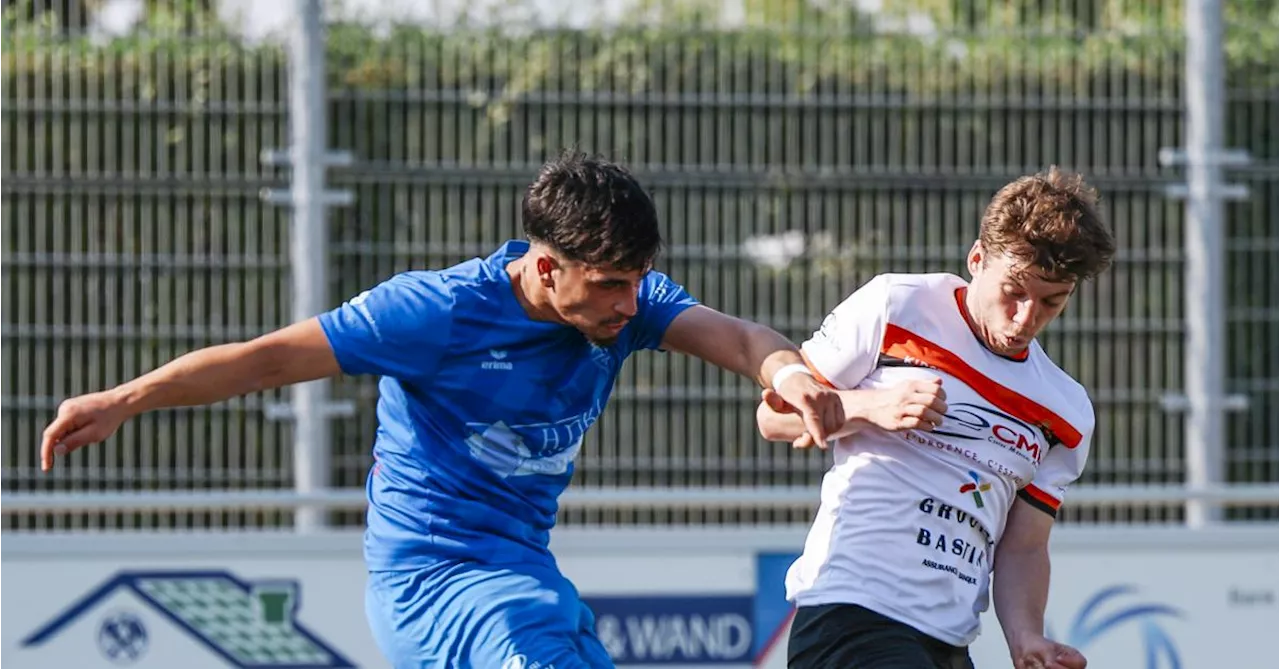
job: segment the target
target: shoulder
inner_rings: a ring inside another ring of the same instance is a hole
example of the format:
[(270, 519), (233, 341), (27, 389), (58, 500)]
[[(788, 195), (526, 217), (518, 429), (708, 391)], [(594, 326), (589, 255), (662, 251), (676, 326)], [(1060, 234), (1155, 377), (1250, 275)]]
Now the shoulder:
[(472, 259), (446, 268), (435, 270), (427, 270), (406, 272), (406, 274), (415, 274), (434, 277), (428, 280), (437, 280), (453, 288), (484, 284), (491, 282), (485, 263), (480, 259)]
[(933, 293), (948, 294), (956, 289), (966, 286), (967, 282), (958, 276), (948, 273), (919, 274), (915, 273), (883, 273), (875, 276), (858, 288), (856, 292), (882, 293), (887, 297), (907, 297), (920, 293)]
[(405, 272), (409, 279), (421, 285), (424, 290), (433, 290), (454, 306), (465, 306), (472, 303), (492, 301), (493, 292), (509, 285), (499, 277), (494, 276), (493, 270), (480, 259), (472, 259), (444, 269)]
[(1038, 342), (1033, 342), (1031, 355), (1041, 384), (1046, 388), (1053, 388), (1065, 407), (1074, 411), (1080, 427), (1092, 430), (1095, 423), (1095, 415), (1092, 398), (1085, 386), (1051, 359)]
[(654, 270), (645, 274), (638, 289), (637, 301), (641, 309), (651, 306), (689, 306), (696, 303), (695, 299), (679, 284), (662, 272)]
[(665, 273), (655, 270), (648, 271), (640, 282), (639, 293), (640, 297), (655, 300), (661, 300), (670, 291), (684, 289)]
[(411, 270), (395, 274), (386, 281), (386, 285), (393, 289), (394, 294), (398, 295), (405, 299), (424, 300), (439, 304), (452, 304), (454, 300), (453, 292), (456, 284), (451, 284), (448, 274), (442, 271), (426, 270)]
[(890, 300), (896, 301), (925, 296), (939, 296), (950, 297), (957, 289), (965, 287), (967, 283), (959, 276), (948, 273), (930, 273), (926, 274), (880, 274), (876, 279), (882, 281), (883, 289)]
[(955, 274), (944, 273), (924, 274), (887, 273), (876, 276), (855, 291), (849, 302), (863, 308), (876, 304), (883, 305), (885, 316), (894, 321), (894, 314), (904, 310), (924, 310), (931, 311), (951, 303), (954, 298), (955, 291), (968, 284)]

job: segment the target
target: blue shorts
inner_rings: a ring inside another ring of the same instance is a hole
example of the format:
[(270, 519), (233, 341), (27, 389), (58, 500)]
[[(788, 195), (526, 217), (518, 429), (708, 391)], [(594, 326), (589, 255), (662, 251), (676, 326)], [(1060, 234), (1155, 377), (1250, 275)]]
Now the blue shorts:
[(375, 640), (396, 669), (452, 668), (505, 669), (586, 669), (613, 668), (613, 662), (596, 635), (594, 615), (581, 601), (574, 586), (552, 566), (518, 565), (490, 565), (450, 562), (410, 571), (370, 571), (366, 596), (366, 612)]

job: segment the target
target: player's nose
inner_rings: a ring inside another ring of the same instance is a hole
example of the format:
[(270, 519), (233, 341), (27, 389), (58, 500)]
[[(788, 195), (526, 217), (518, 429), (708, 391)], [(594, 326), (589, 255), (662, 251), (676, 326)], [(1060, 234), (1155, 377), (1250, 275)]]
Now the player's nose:
[(1015, 324), (1024, 329), (1029, 328), (1035, 324), (1038, 314), (1038, 310), (1034, 301), (1028, 300), (1019, 303), (1018, 307), (1013, 319)]
[(618, 314), (627, 318), (634, 317), (638, 310), (638, 298), (636, 292), (632, 291), (626, 299), (621, 300), (615, 304), (614, 309)]

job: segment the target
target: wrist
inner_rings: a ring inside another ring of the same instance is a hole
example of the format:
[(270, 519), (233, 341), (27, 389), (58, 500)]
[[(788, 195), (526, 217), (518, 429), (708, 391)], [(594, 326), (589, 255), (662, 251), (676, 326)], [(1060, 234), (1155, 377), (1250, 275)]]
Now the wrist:
[(146, 404), (148, 393), (136, 381), (124, 384), (106, 391), (112, 406), (116, 407), (130, 419), (151, 409)]
[(776, 391), (780, 388), (782, 383), (792, 376), (800, 374), (813, 378), (812, 372), (806, 365), (799, 363), (791, 363), (783, 366), (776, 371), (771, 379), (770, 386), (772, 390)]
[(858, 389), (840, 392), (847, 423), (856, 423), (860, 425), (881, 425), (876, 416), (881, 412), (883, 401), (881, 396), (886, 392), (882, 389)]
[(1005, 629), (1005, 638), (1010, 651), (1016, 655), (1024, 649), (1028, 647), (1035, 646), (1038, 641), (1044, 637), (1043, 633), (1039, 633), (1027, 628)]
[(855, 390), (843, 391), (839, 392), (847, 423), (855, 421), (864, 423), (868, 422), (872, 411), (868, 405), (876, 390), (859, 389)]

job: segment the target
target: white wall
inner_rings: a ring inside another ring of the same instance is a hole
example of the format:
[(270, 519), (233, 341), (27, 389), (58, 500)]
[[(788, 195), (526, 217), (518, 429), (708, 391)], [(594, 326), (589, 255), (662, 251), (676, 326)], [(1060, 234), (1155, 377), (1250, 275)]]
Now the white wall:
[[(92, 667), (232, 667), (140, 598), (119, 592), (89, 608), (38, 645), (23, 647), (22, 641), (122, 572), (224, 573), (249, 585), (259, 580), (298, 581), (300, 597), (297, 622), (359, 667), (384, 667), (362, 619), (364, 575), (358, 533), (344, 533), (313, 537), (285, 535), (120, 536), (116, 535), (26, 536), (9, 533), (4, 542), (0, 662), (8, 669), (60, 666)], [(1055, 532), (1053, 583), (1047, 622), (1058, 638), (1078, 637), (1093, 669), (1273, 668), (1280, 665), (1278, 645), (1278, 535), (1276, 527), (1205, 530), (1142, 528), (1111, 530), (1065, 527)], [(786, 609), (777, 572), (801, 543), (804, 529), (716, 530), (561, 530), (553, 543), (562, 568), (597, 611), (602, 637), (620, 659), (663, 662), (665, 666), (779, 666), (786, 634), (764, 643), (784, 629)], [(139, 621), (146, 630), (145, 648), (133, 661), (112, 663), (105, 655), (121, 641), (110, 636), (104, 621), (123, 617)], [(1001, 635), (989, 613), (985, 633), (971, 650), (979, 668), (1009, 667)], [(1092, 602), (1092, 613), (1077, 619)]]

